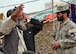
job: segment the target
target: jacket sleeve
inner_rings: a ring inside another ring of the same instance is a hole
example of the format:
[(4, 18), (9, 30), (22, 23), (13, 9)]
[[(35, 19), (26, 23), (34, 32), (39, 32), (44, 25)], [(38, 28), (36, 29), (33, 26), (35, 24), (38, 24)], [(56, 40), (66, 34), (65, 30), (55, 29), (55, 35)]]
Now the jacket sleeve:
[(76, 47), (76, 41), (71, 39), (65, 39), (63, 40), (59, 40), (60, 44), (60, 47), (63, 49), (74, 47)]
[[(73, 36), (73, 35), (69, 35), (69, 38), (66, 39), (59, 40), (60, 43), (60, 46), (62, 49), (65, 49), (65, 48), (76, 47), (76, 40), (75, 40), (76, 39), (76, 31), (74, 32), (74, 30), (73, 31), (72, 33), (75, 33), (75, 35)], [(73, 29), (75, 29), (76, 30), (76, 26)], [(70, 29), (71, 30), (71, 29)], [(68, 33), (68, 32), (67, 32)], [(75, 38), (75, 39), (74, 39)]]
[(2, 22), (1, 28), (1, 32), (5, 35), (8, 35), (11, 31), (14, 26), (15, 28), (15, 26), (17, 23), (11, 19), (11, 16), (7, 18)]
[(31, 27), (34, 35), (35, 35), (42, 29), (43, 25), (42, 23), (35, 19), (31, 19), (30, 23), (34, 25)]

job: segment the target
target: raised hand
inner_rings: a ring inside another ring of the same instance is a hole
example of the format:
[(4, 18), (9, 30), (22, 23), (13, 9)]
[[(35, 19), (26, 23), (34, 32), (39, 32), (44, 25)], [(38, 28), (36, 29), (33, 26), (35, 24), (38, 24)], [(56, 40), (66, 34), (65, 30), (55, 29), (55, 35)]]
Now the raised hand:
[(24, 5), (22, 4), (18, 6), (16, 10), (12, 13), (11, 17), (15, 22), (17, 17), (18, 19), (20, 17), (20, 13), (24, 12), (23, 11)]

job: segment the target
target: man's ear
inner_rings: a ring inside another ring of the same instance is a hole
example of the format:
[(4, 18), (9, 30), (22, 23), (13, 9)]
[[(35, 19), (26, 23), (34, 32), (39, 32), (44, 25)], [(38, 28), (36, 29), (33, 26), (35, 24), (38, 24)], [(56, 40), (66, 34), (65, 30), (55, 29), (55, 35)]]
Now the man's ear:
[(64, 13), (65, 16), (67, 16), (67, 13)]
[(64, 13), (63, 16), (66, 17), (67, 15), (67, 13)]

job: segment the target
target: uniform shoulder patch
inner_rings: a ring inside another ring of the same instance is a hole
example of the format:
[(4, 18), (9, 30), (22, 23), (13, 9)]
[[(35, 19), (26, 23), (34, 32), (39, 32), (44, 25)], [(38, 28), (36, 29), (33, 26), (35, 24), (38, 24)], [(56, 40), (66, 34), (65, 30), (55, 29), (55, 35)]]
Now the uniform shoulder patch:
[(68, 32), (69, 37), (74, 40), (76, 40), (76, 29), (70, 29)]
[(75, 37), (75, 33), (70, 33), (70, 37), (73, 38)]

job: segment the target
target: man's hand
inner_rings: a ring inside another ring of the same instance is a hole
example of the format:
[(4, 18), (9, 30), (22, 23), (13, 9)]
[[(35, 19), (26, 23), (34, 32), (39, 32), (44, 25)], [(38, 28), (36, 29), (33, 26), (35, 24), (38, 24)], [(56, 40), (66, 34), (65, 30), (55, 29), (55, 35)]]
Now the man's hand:
[(16, 10), (12, 13), (11, 18), (15, 21), (17, 20), (15, 19), (21, 17), (19, 16), (21, 12), (23, 12), (24, 5), (22, 4), (18, 6)]
[(31, 17), (25, 13), (23, 13), (23, 18), (28, 19), (29, 19), (30, 21)]
[(59, 41), (56, 41), (52, 43), (51, 47), (54, 51), (55, 50), (60, 47), (60, 45)]

